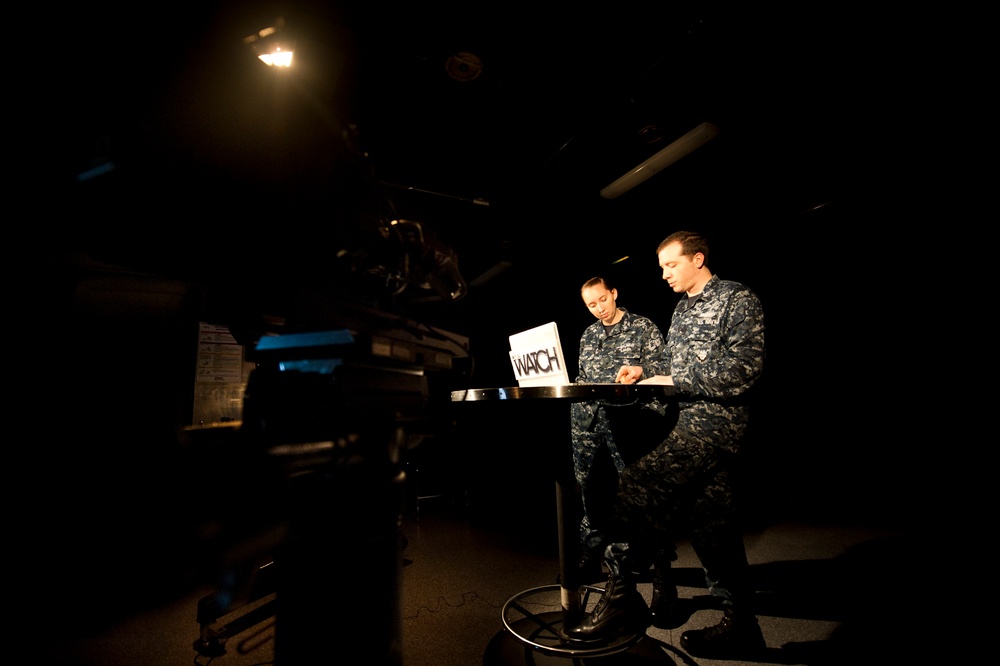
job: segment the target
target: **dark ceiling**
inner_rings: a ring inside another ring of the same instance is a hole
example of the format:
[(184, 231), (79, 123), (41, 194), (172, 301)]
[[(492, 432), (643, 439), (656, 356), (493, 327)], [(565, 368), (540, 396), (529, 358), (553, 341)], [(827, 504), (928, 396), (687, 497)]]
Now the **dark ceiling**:
[[(460, 329), (486, 312), (521, 312), (528, 321), (548, 315), (539, 302), (575, 302), (576, 287), (593, 274), (615, 270), (635, 284), (659, 282), (653, 251), (658, 240), (680, 227), (706, 230), (732, 273), (749, 268), (792, 229), (821, 228), (809, 216), (866, 206), (869, 179), (881, 160), (866, 128), (877, 109), (879, 70), (864, 60), (864, 20), (812, 4), (777, 10), (741, 3), (736, 8), (708, 3), (614, 3), (604, 6), (493, 3), (346, 3), (294, 0), (284, 3), (230, 2), (182, 3), (170, 11), (134, 9), (129, 21), (90, 8), (70, 18), (66, 46), (88, 48), (88, 57), (75, 57), (55, 95), (62, 114), (57, 182), (88, 224), (64, 234), (67, 254), (97, 265), (194, 280), (246, 297), (252, 310), (276, 306), (252, 303), (261, 289), (343, 295), (345, 271), (385, 286), (401, 257), (377, 235), (381, 223), (399, 217), (422, 231), (426, 248), (452, 253), (469, 292), (456, 304), (416, 279), (388, 299), (393, 307)], [(602, 188), (703, 121), (720, 129), (717, 138), (613, 201), (599, 196)], [(257, 62), (242, 39), (281, 17), (284, 36), (296, 40), (296, 65), (289, 73), (271, 70)], [(79, 175), (112, 166), (108, 173), (81, 181)]]

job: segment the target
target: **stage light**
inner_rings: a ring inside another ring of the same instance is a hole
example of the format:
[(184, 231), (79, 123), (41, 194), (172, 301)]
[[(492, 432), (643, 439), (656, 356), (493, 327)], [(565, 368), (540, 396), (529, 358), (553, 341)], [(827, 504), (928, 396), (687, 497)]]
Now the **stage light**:
[(679, 138), (601, 190), (600, 195), (607, 199), (614, 199), (637, 186), (648, 179), (656, 173), (664, 169), (714, 138), (719, 132), (719, 128), (708, 122), (699, 125)]
[(244, 43), (250, 46), (253, 51), (261, 61), (270, 66), (282, 68), (290, 68), (292, 64), (294, 51), (294, 42), (280, 35), (284, 28), (284, 19), (280, 16), (276, 21), (274, 26), (264, 28), (255, 33), (244, 38)]
[(285, 50), (280, 46), (276, 46), (273, 51), (265, 53), (258, 54), (258, 58), (263, 62), (269, 66), (282, 67), (291, 67), (293, 56), (293, 50)]

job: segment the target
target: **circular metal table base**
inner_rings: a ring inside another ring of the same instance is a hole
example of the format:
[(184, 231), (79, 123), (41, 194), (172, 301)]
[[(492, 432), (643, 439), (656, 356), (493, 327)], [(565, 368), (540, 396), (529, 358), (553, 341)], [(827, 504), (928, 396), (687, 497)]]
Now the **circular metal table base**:
[[(502, 616), (505, 629), (492, 640), (483, 663), (488, 664), (529, 664), (564, 663), (568, 657), (577, 665), (585, 658), (600, 658), (602, 664), (613, 664), (619, 660), (608, 658), (628, 652), (630, 663), (635, 663), (633, 656), (638, 653), (651, 657), (667, 658), (662, 650), (650, 641), (641, 642), (646, 633), (625, 634), (605, 643), (591, 645), (564, 642), (558, 634), (564, 625), (565, 612), (562, 606), (561, 596), (564, 592), (559, 585), (548, 585), (527, 590), (512, 597), (503, 607)], [(603, 592), (603, 588), (585, 585), (582, 589), (582, 610), (589, 613)]]
[[(527, 646), (521, 639), (505, 629), (498, 632), (491, 640), (484, 654), (483, 666), (641, 666), (651, 665), (676, 666), (676, 663), (655, 640), (640, 636), (632, 647), (620, 652), (601, 656), (593, 655), (582, 655), (544, 653)], [(558, 612), (553, 615), (562, 615)]]

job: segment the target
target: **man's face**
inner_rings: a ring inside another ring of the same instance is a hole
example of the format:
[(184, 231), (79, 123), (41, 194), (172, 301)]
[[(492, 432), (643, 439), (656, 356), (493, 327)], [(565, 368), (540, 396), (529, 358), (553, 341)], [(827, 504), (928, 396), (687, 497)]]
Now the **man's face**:
[(693, 256), (686, 256), (681, 254), (682, 247), (679, 241), (666, 246), (658, 253), (659, 265), (662, 270), (662, 279), (666, 280), (675, 293), (689, 292), (697, 286), (701, 276), (700, 269), (703, 264), (703, 254), (697, 253)]
[(614, 318), (617, 310), (616, 305), (617, 292), (613, 289), (609, 291), (603, 284), (599, 284), (582, 290), (581, 295), (586, 306), (594, 316), (606, 323), (610, 323)]

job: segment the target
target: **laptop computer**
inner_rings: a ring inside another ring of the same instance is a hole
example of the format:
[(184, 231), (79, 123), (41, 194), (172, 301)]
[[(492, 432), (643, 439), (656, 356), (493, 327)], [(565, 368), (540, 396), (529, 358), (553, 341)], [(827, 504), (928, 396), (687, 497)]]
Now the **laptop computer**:
[(511, 362), (519, 387), (567, 385), (571, 383), (568, 375), (566, 361), (560, 342), (557, 323), (550, 322), (509, 336)]

